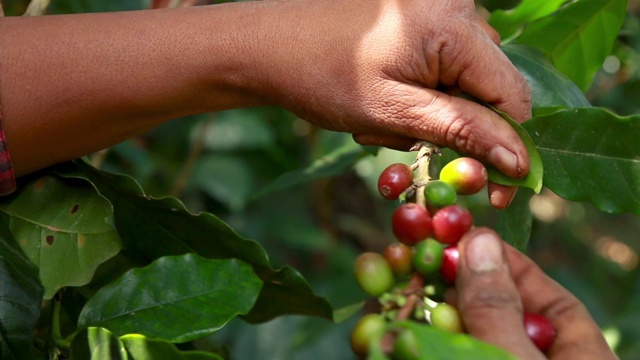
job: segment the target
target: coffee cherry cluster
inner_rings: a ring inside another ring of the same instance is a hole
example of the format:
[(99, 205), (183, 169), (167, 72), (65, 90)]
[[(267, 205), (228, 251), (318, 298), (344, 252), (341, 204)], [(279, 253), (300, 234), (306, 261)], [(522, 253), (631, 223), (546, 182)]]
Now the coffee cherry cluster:
[[(429, 161), (432, 154), (438, 150), (431, 145), (426, 144), (420, 146), (416, 161), (411, 165), (397, 163), (389, 166), (379, 175), (378, 190), (383, 197), (390, 200), (404, 200), (393, 213), (391, 225), (397, 241), (389, 245), (382, 254), (371, 252), (360, 254), (355, 265), (356, 279), (366, 293), (377, 298), (380, 305), (380, 313), (369, 314), (360, 319), (353, 330), (351, 338), (352, 349), (360, 356), (366, 356), (371, 340), (382, 337), (381, 348), (395, 358), (416, 358), (416, 340), (412, 333), (393, 330), (392, 322), (407, 320), (423, 322), (441, 330), (461, 333), (465, 331), (458, 309), (442, 301), (445, 288), (455, 285), (459, 255), (457, 243), (473, 226), (473, 217), (469, 210), (457, 203), (458, 197), (477, 193), (487, 185), (487, 172), (483, 164), (472, 158), (462, 157), (449, 162), (441, 169), (438, 180), (431, 179), (429, 172)], [(538, 314), (526, 314), (523, 320), (527, 332), (536, 346), (544, 352), (549, 348), (555, 336), (555, 330), (547, 319)]]

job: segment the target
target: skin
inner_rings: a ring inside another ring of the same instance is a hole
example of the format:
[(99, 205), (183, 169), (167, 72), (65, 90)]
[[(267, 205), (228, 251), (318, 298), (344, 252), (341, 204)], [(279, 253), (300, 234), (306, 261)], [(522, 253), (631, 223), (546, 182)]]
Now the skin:
[[(532, 260), (508, 245), (502, 242), (496, 233), (486, 228), (478, 228), (467, 234), (459, 243), (460, 257), (458, 265), (457, 292), (447, 293), (447, 301), (457, 306), (462, 316), (465, 326), (469, 333), (481, 339), (504, 348), (522, 359), (557, 359), (596, 360), (617, 359), (606, 343), (597, 325), (593, 320), (585, 307), (577, 298), (546, 275)], [(557, 337), (546, 355), (540, 352), (527, 337), (522, 321), (523, 311), (540, 314), (548, 318), (556, 329)]]
[[(198, 7), (115, 13), (0, 18), (0, 99), (3, 122), (15, 170), (18, 176), (113, 145), (168, 120), (191, 114), (260, 105), (280, 105), (315, 125), (332, 130), (352, 133), (358, 142), (406, 149), (418, 139), (449, 147), (493, 165), (511, 177), (525, 176), (530, 166), (525, 147), (511, 127), (490, 109), (447, 93), (467, 93), (523, 121), (531, 117), (531, 97), (526, 82), (496, 45), (498, 35), (475, 16), (473, 1), (402, 0), (322, 0), (271, 0)], [(494, 184), (489, 187), (492, 204), (500, 208), (507, 206), (515, 190)]]

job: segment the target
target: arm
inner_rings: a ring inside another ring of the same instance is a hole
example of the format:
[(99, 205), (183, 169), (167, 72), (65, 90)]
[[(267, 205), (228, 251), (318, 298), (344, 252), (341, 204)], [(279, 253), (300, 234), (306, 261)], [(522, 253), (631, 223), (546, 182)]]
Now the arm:
[[(236, 3), (204, 7), (116, 13), (0, 19), (0, 93), (7, 137), (18, 176), (116, 143), (170, 119), (195, 113), (256, 105), (278, 105), (323, 128), (353, 133), (360, 142), (388, 145), (387, 139), (425, 140), (468, 154), (493, 165), (511, 177), (528, 173), (528, 155), (518, 136), (502, 118), (482, 106), (435, 90), (439, 86), (460, 88), (523, 121), (530, 117), (530, 96), (526, 82), (477, 22), (472, 1), (323, 0), (268, 1)], [(493, 205), (506, 207), (513, 192), (506, 188), (490, 187)]]
[(248, 90), (244, 62), (252, 61), (249, 45), (232, 37), (241, 36), (259, 9), (241, 10), (242, 4), (227, 6), (97, 14), (69, 15), (0, 19), (0, 93), (5, 128), (16, 174), (20, 175), (109, 146), (145, 131), (167, 120), (190, 114), (266, 103)]

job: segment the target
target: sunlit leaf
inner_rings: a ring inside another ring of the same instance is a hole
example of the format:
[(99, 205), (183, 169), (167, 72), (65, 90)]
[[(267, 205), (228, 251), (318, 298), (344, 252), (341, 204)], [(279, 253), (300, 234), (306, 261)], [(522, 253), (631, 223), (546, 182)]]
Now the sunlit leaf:
[(105, 327), (118, 336), (130, 333), (138, 333), (151, 338), (176, 342), (183, 342), (202, 337), (219, 329), (231, 319), (239, 315), (246, 314), (250, 311), (261, 289), (262, 283), (249, 265), (235, 259), (206, 259), (194, 254), (179, 256), (163, 257), (144, 268), (130, 270), (117, 280), (104, 287), (89, 300), (83, 309), (78, 320), (79, 329), (91, 326)]
[(126, 350), (130, 360), (223, 360), (223, 358), (215, 354), (202, 351), (181, 351), (177, 349), (175, 345), (167, 342), (148, 339), (141, 335), (135, 334), (121, 336), (120, 339)]
[(11, 232), (29, 259), (38, 266), (40, 279), (45, 289), (45, 298), (51, 298), (57, 290), (65, 286), (78, 286), (87, 284), (100, 264), (117, 254), (121, 247), (119, 236), (111, 224), (113, 211), (110, 203), (98, 193), (88, 182), (80, 180), (63, 180), (55, 176), (44, 176), (23, 187), (21, 192), (0, 206), (0, 210), (9, 215)]
[(549, 15), (556, 11), (567, 0), (547, 0), (543, 1), (535, 0), (522, 0), (518, 6), (510, 10), (497, 10), (493, 11), (488, 21), (491, 26), (499, 33), (502, 39), (507, 39), (511, 37), (524, 25), (538, 19)]
[(640, 116), (620, 117), (601, 108), (581, 108), (564, 110), (536, 118), (523, 124), (535, 141), (543, 161), (545, 170), (544, 185), (560, 196), (570, 200), (591, 202), (605, 212), (629, 212), (640, 214), (640, 143), (637, 138), (640, 133)]
[(526, 147), (529, 155), (530, 163), (529, 173), (524, 178), (511, 178), (505, 175), (501, 172), (493, 167), (488, 167), (489, 180), (499, 184), (525, 187), (534, 190), (537, 194), (541, 191), (543, 183), (543, 172), (544, 174), (543, 164), (535, 144), (525, 129), (519, 124), (513, 120), (507, 115), (507, 114), (497, 111), (516, 131), (522, 140)]
[(570, 3), (553, 16), (546, 17), (528, 26), (518, 38), (516, 42), (539, 48), (556, 67), (584, 91), (588, 90), (596, 73), (605, 59), (611, 52), (614, 42), (625, 19), (627, 0), (581, 0)]
[(417, 339), (417, 352), (422, 360), (463, 359), (486, 360), (515, 360), (516, 357), (501, 349), (476, 339), (470, 335), (453, 333), (448, 332), (436, 329), (431, 326), (414, 322), (406, 321), (407, 322), (398, 323), (398, 327), (402, 328), (406, 331), (412, 331)]
[(181, 351), (173, 344), (168, 342), (157, 340), (151, 340), (139, 334), (129, 334), (118, 337), (108, 330), (104, 328), (96, 327), (90, 327), (76, 334), (71, 345), (71, 360), (78, 360), (196, 360), (221, 360), (223, 359), (215, 354), (199, 351)]
[(102, 360), (106, 359), (113, 360), (130, 360), (122, 342), (113, 333), (106, 329), (97, 327), (91, 327), (76, 334), (70, 347), (71, 357), (72, 360)]

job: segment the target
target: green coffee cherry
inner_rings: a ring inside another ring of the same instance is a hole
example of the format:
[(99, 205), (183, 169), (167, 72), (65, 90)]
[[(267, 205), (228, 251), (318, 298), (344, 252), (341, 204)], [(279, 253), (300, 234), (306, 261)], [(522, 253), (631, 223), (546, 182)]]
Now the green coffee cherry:
[(394, 284), (394, 276), (391, 267), (385, 258), (380, 254), (372, 252), (367, 252), (361, 254), (357, 259), (355, 263), (355, 275), (358, 282), (364, 291), (369, 295), (377, 297), (389, 290)]
[(428, 182), (424, 189), (425, 197), (429, 204), (437, 208), (441, 208), (450, 205), (454, 204), (457, 200), (456, 189), (450, 184), (446, 182), (439, 180), (434, 180)]
[(415, 271), (427, 277), (431, 277), (434, 275), (439, 273), (443, 258), (443, 245), (433, 239), (429, 238), (419, 242), (415, 246), (412, 261)]
[(461, 317), (457, 309), (450, 305), (445, 303), (440, 303), (432, 310), (431, 315), (431, 325), (438, 329), (456, 333), (463, 333), (464, 329)]
[(356, 324), (351, 334), (350, 341), (351, 347), (354, 353), (360, 356), (365, 356), (368, 354), (371, 340), (377, 338), (383, 334), (386, 329), (387, 324), (383, 316), (379, 314), (367, 314), (360, 319)]

